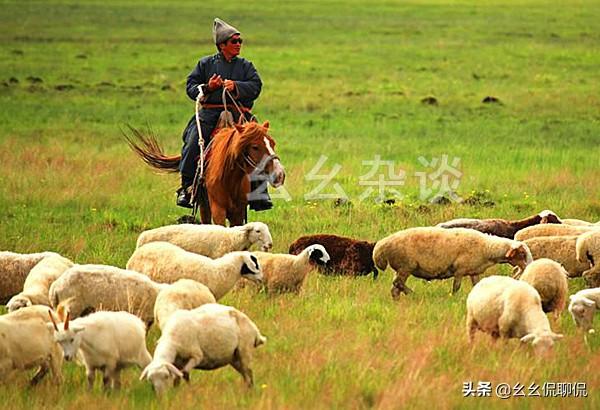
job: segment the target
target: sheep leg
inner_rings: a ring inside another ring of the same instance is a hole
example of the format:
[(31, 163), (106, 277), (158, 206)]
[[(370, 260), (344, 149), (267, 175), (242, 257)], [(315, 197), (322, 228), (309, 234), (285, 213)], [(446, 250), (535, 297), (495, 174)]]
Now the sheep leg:
[(455, 273), (452, 289), (452, 294), (453, 294), (457, 293), (461, 286), (462, 279), (462, 275), (456, 275)]
[(468, 312), (467, 315), (466, 325), (467, 331), (467, 338), (468, 336), (469, 343), (473, 343), (474, 339), (475, 333), (478, 328), (477, 322), (473, 319), (472, 315)]
[(470, 277), (472, 285), (475, 286), (480, 280), (480, 275), (471, 275)]
[(183, 374), (188, 373), (198, 365), (202, 362), (202, 356), (198, 357), (191, 357), (183, 368), (181, 370)]
[(249, 362), (249, 358), (244, 355), (240, 353), (239, 349), (236, 349), (233, 360), (231, 363), (232, 367), (241, 374), (248, 388), (253, 387), (253, 373), (251, 369), (245, 363)]
[(120, 369), (116, 368), (112, 373), (113, 384), (113, 388), (116, 390), (119, 390), (121, 386), (120, 373)]
[(111, 375), (112, 371), (107, 368), (106, 367), (103, 373), (103, 387), (105, 391), (111, 387), (112, 378)]
[(48, 373), (49, 369), (48, 363), (43, 363), (30, 382), (30, 386), (34, 386), (38, 384), (47, 373)]
[(86, 372), (88, 384), (88, 389), (91, 390), (93, 389), (94, 382), (95, 376), (95, 370), (91, 368), (86, 368)]
[(402, 273), (396, 272), (396, 275), (394, 279), (391, 291), (392, 299), (397, 300), (402, 292), (408, 295), (408, 294), (413, 292), (405, 283), (409, 275), (408, 273)]

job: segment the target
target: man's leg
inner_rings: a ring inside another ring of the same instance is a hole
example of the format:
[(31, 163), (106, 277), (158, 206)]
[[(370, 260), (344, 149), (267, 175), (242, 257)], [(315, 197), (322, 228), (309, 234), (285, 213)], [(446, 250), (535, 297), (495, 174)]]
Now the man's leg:
[(192, 118), (185, 129), (183, 134), (184, 144), (182, 149), (180, 165), (181, 182), (181, 186), (177, 191), (177, 205), (188, 208), (192, 208), (191, 201), (191, 188), (196, 170), (197, 159), (199, 155), (198, 137), (198, 133), (195, 121), (195, 118)]

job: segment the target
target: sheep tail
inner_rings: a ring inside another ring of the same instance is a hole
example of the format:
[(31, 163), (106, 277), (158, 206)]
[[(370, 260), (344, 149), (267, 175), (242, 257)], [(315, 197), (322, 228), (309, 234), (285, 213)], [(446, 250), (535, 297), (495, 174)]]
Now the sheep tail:
[(387, 244), (382, 242), (378, 242), (373, 250), (373, 260), (376, 266), (379, 270), (384, 271), (387, 267), (388, 263), (387, 256)]

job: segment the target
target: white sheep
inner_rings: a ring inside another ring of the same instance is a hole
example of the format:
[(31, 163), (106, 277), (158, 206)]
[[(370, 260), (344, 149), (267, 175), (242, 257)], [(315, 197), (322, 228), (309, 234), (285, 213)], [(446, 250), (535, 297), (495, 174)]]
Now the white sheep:
[(68, 310), (66, 318), (60, 329), (50, 312), (53, 324), (55, 341), (62, 347), (64, 359), (68, 361), (81, 357), (85, 367), (89, 389), (93, 387), (96, 370), (103, 372), (103, 380), (104, 388), (120, 388), (120, 372), (125, 366), (136, 365), (143, 369), (150, 363), (152, 358), (146, 347), (145, 341), (146, 329), (144, 324), (138, 317), (126, 312), (113, 312), (107, 311), (97, 312), (70, 322)]
[(256, 257), (246, 251), (231, 252), (217, 259), (213, 259), (188, 251), (168, 242), (150, 242), (135, 250), (127, 263), (127, 268), (147, 275), (155, 281), (163, 283), (171, 283), (184, 278), (195, 280), (207, 286), (218, 301), (234, 287), (235, 283), (242, 277), (258, 282), (262, 282), (262, 272)]
[(483, 279), (473, 287), (467, 298), (467, 313), (466, 326), (468, 338), (472, 343), (476, 331), (479, 330), (491, 334), (493, 338), (520, 338), (521, 342), (531, 342), (537, 353), (542, 353), (552, 347), (555, 341), (560, 339), (564, 336), (552, 332), (547, 316), (542, 310), (541, 299), (537, 291), (528, 283), (504, 276), (491, 276)]
[(532, 261), (531, 253), (525, 244), (514, 240), (487, 235), (472, 229), (460, 228), (445, 229), (440, 227), (422, 227), (403, 230), (380, 240), (376, 243), (373, 253), (373, 259), (379, 269), (384, 270), (389, 264), (396, 272), (391, 292), (394, 299), (398, 298), (402, 292), (407, 293), (412, 292), (405, 283), (409, 275), (428, 280), (454, 278), (452, 294), (459, 290), (463, 276), (470, 276), (474, 284), (478, 280), (478, 275), (494, 264), (507, 263), (522, 269)]
[(268, 226), (261, 222), (252, 222), (243, 226), (231, 227), (226, 227), (218, 225), (203, 225), (189, 224), (169, 225), (142, 232), (138, 238), (136, 248), (151, 242), (169, 242), (189, 251), (212, 258), (217, 258), (234, 251), (247, 251), (254, 245), (260, 246), (263, 251), (271, 250), (273, 244), (271, 235)]
[(580, 277), (589, 267), (588, 263), (579, 262), (576, 257), (576, 243), (578, 236), (548, 236), (544, 237), (536, 237), (525, 240), (524, 242), (530, 249), (534, 259), (546, 258), (551, 259), (561, 264), (568, 273), (569, 278)]
[(253, 350), (266, 342), (266, 338), (262, 335), (255, 324), (243, 313), (234, 308), (217, 304), (207, 304), (192, 310), (178, 310), (171, 317), (164, 328), (155, 350), (153, 360), (142, 372), (140, 380), (148, 379), (152, 384), (156, 392), (160, 394), (173, 385), (174, 381), (183, 378), (187, 380), (192, 369), (212, 370), (229, 364), (240, 373), (249, 387), (253, 386), (253, 374), (250, 366)]
[(543, 224), (531, 226), (518, 231), (515, 235), (515, 240), (524, 241), (533, 238), (538, 237), (561, 236), (569, 236), (578, 235), (598, 228), (586, 226), (576, 226), (565, 224), (555, 224)]
[(589, 263), (590, 268), (582, 273), (583, 278), (593, 287), (600, 285), (599, 281), (600, 277), (600, 229), (598, 230), (585, 233), (579, 236), (576, 241), (576, 257), (577, 261), (584, 264)]
[(4, 379), (15, 370), (24, 370), (39, 367), (38, 371), (30, 382), (31, 385), (35, 385), (51, 370), (55, 381), (61, 384), (62, 380), (61, 368), (62, 364), (62, 355), (58, 346), (54, 341), (52, 332), (47, 326), (48, 308), (44, 307), (45, 318), (40, 317), (40, 306), (31, 306), (19, 310), (15, 312), (0, 316), (0, 380)]
[(146, 276), (140, 273), (111, 266), (103, 265), (75, 265), (60, 276), (51, 286), (49, 292), (50, 302), (54, 308), (58, 310), (59, 304), (70, 312), (72, 318), (80, 317), (98, 310), (127, 311), (140, 317), (149, 327), (153, 321), (153, 310), (156, 297), (163, 284), (156, 283)]
[(550, 259), (542, 258), (534, 261), (527, 266), (519, 279), (528, 283), (537, 290), (541, 298), (543, 311), (546, 313), (554, 312), (555, 318), (558, 318), (565, 307), (568, 293), (568, 284), (567, 280), (568, 274), (564, 268), (558, 263)]
[(592, 326), (594, 315), (596, 311), (600, 310), (600, 287), (597, 288), (585, 289), (578, 292), (570, 296), (570, 301), (568, 309), (574, 320), (576, 325), (584, 330), (585, 332), (594, 333)]
[(181, 279), (160, 290), (155, 301), (154, 312), (155, 321), (161, 330), (163, 329), (171, 315), (176, 311), (180, 309), (189, 310), (208, 303), (216, 303), (216, 299), (207, 286), (196, 281), (188, 279)]
[(600, 221), (593, 223), (595, 222), (590, 222), (579, 219), (574, 219), (570, 218), (572, 219), (564, 219), (563, 218), (562, 223), (575, 226), (590, 226), (594, 227), (595, 226), (600, 227)]
[(39, 253), (23, 254), (7, 251), (2, 251), (0, 254), (0, 304), (4, 305), (15, 295), (22, 291), (27, 276), (33, 267), (44, 258), (51, 255), (59, 255), (53, 252), (43, 252)]
[(314, 268), (314, 264), (325, 266), (330, 258), (325, 248), (319, 244), (309, 246), (297, 255), (269, 253), (261, 252), (252, 252), (258, 258), (259, 264), (263, 272), (263, 283), (268, 292), (299, 292), (302, 287), (308, 273)]
[(51, 255), (44, 258), (32, 268), (24, 283), (23, 291), (11, 298), (7, 305), (8, 310), (12, 312), (21, 308), (34, 305), (41, 305), (50, 306), (50, 302), (48, 296), (50, 285), (68, 269), (73, 266), (73, 262), (59, 255)]

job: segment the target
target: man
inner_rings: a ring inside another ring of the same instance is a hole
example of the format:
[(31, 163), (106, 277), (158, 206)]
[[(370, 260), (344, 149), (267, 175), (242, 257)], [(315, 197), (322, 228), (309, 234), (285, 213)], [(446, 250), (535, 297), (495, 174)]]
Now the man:
[[(211, 138), (220, 116), (224, 109), (222, 98), (223, 88), (227, 89), (244, 112), (244, 116), (249, 120), (253, 118), (250, 110), (261, 92), (262, 82), (255, 68), (251, 62), (239, 56), (243, 40), (240, 36), (240, 32), (234, 27), (215, 17), (213, 28), (213, 38), (218, 51), (215, 55), (203, 57), (198, 63), (187, 79), (186, 90), (188, 96), (195, 102), (200, 92), (202, 108), (199, 112), (200, 124), (203, 139), (206, 147)], [(177, 205), (184, 207), (191, 208), (191, 188), (197, 167), (197, 162), (200, 152), (198, 143), (199, 139), (195, 115), (190, 120), (183, 134), (184, 146), (183, 144), (180, 166), (182, 185), (178, 190)], [(270, 209), (272, 204), (266, 192), (261, 192), (260, 195), (252, 195), (261, 199), (249, 201), (250, 208), (257, 211)], [(229, 100), (228, 109), (233, 115), (235, 122), (239, 119), (239, 113)], [(262, 181), (252, 181), (252, 192), (260, 185)]]

